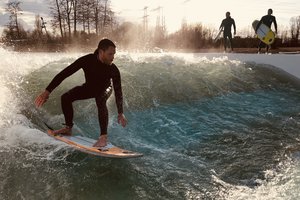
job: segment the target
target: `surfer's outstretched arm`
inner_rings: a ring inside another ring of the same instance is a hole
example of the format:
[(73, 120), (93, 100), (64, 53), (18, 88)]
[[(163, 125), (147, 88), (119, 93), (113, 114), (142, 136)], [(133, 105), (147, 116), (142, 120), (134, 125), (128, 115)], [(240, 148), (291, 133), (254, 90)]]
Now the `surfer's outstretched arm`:
[(37, 97), (35, 100), (35, 103), (36, 107), (40, 107), (48, 100), (50, 92), (46, 90), (43, 92), (38, 96)]

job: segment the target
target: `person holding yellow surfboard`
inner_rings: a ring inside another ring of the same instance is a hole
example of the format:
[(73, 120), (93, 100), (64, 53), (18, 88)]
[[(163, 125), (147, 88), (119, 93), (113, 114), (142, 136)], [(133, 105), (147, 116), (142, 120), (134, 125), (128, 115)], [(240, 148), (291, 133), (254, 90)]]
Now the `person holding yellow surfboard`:
[[(268, 14), (262, 17), (258, 24), (257, 24), (255, 32), (257, 32), (257, 31), (261, 24), (264, 24), (271, 29), (272, 22), (273, 24), (274, 22), (275, 32), (277, 35), (277, 24), (275, 16), (271, 15), (273, 14), (273, 10), (272, 9), (268, 9)], [(266, 47), (266, 52), (267, 54), (270, 48), (270, 45), (268, 44), (263, 43), (265, 42), (260, 41), (259, 44), (258, 49), (258, 53), (261, 53), (261, 47), (262, 49), (265, 45)]]

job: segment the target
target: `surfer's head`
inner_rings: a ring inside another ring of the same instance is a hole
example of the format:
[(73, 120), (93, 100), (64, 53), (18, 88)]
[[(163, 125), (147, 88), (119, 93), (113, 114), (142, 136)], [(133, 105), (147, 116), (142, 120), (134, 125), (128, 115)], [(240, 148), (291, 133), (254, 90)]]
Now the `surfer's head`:
[(113, 47), (116, 48), (116, 46), (111, 40), (107, 39), (102, 39), (99, 43), (98, 45), (98, 49), (100, 49), (104, 51), (108, 49), (109, 47)]
[(230, 12), (226, 12), (226, 18), (230, 17)]
[(113, 61), (115, 53), (116, 53), (116, 46), (111, 40), (107, 39), (103, 39), (99, 42), (98, 47), (95, 51), (95, 53), (101, 61), (102, 62), (106, 64), (111, 65)]
[(272, 9), (268, 9), (268, 15), (270, 15), (274, 12), (273, 11)]

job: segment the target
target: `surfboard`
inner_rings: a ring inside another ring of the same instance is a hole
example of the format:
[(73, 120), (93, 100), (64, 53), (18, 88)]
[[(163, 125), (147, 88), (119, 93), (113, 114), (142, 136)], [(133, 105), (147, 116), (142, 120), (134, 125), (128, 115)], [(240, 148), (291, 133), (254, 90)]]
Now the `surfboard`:
[(215, 43), (219, 38), (221, 34), (223, 31), (223, 29), (221, 29), (218, 33), (214, 40)]
[[(256, 33), (258, 38), (263, 42), (268, 45), (272, 44), (275, 40), (275, 34), (269, 27), (262, 23), (261, 24), (257, 30)], [(259, 22), (260, 21), (257, 20), (253, 21), (252, 26), (255, 31), (256, 29), (256, 28)]]
[(52, 137), (67, 144), (71, 147), (84, 153), (90, 154), (98, 156), (113, 158), (135, 158), (143, 156), (143, 154), (123, 149), (113, 145), (113, 144), (109, 143), (104, 147), (92, 147), (94, 146), (92, 145), (96, 143), (96, 140), (87, 137), (81, 136), (74, 136), (54, 135), (52, 134), (52, 130), (47, 130), (47, 134), (51, 137)]
[(280, 54), (300, 54), (300, 51), (295, 51), (293, 52), (277, 52)]

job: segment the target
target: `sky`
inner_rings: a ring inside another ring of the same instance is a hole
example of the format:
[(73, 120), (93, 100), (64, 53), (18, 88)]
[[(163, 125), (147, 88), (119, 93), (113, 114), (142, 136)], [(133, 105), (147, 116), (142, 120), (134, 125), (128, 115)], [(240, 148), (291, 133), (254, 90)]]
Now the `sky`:
[[(189, 24), (198, 23), (217, 29), (219, 28), (221, 21), (225, 18), (225, 14), (227, 11), (231, 12), (231, 17), (235, 19), (238, 33), (251, 28), (251, 24), (255, 19), (259, 19), (264, 15), (266, 15), (269, 8), (273, 8), (273, 13), (276, 18), (280, 29), (289, 28), (290, 24), (290, 18), (300, 15), (300, 0), (263, 0), (207, 0), (150, 0), (111, 0), (111, 7), (118, 17), (124, 21), (130, 21), (142, 24), (144, 12), (144, 7), (148, 7), (147, 11), (148, 17), (148, 22), (150, 26), (154, 26), (159, 13), (156, 8), (160, 7), (162, 8), (161, 13), (164, 17), (168, 33), (171, 33), (179, 29), (184, 18)], [(46, 21), (50, 21), (51, 19), (49, 12), (49, 0), (19, 0), (22, 2), (21, 7), (23, 11), (21, 18), (23, 25), (26, 29), (32, 29), (34, 25), (35, 15), (38, 14), (43, 17)], [(6, 4), (12, 0), (0, 0), (0, 27), (3, 27), (8, 21), (8, 15), (5, 11)]]

